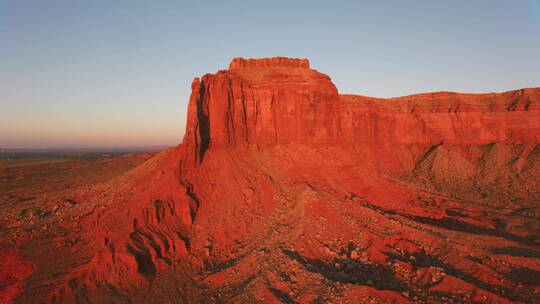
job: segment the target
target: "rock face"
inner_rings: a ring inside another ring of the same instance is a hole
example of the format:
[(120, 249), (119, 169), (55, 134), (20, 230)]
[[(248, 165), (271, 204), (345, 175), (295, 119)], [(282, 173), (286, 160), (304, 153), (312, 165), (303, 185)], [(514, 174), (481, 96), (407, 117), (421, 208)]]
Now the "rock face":
[(278, 144), (294, 142), (311, 143), (328, 143), (337, 139), (336, 108), (340, 98), (336, 89), (329, 77), (309, 68), (309, 62), (305, 59), (291, 59), (278, 57), (260, 60), (236, 58), (231, 62), (229, 70), (203, 76), (202, 79), (195, 78), (192, 84), (192, 94), (189, 101), (188, 122), (184, 142), (197, 150), (200, 159), (207, 148), (228, 146), (246, 143), (267, 144)]
[(538, 89), (525, 89), (499, 94), (464, 94), (443, 92), (388, 99), (380, 99), (349, 95), (340, 95), (328, 76), (311, 69), (306, 59), (291, 59), (278, 57), (267, 59), (247, 59), (237, 58), (232, 61), (228, 70), (194, 79), (189, 103), (188, 122), (184, 143), (195, 149), (199, 159), (208, 148), (244, 144), (284, 144), (293, 142), (307, 144), (377, 143), (430, 144), (443, 142), (461, 144), (485, 144), (495, 142), (540, 142), (540, 94)]
[[(77, 198), (78, 205), (47, 223), (53, 237), (46, 233), (32, 235), (32, 240), (17, 249), (35, 266), (16, 301), (27, 304), (41, 301), (78, 302), (283, 303), (540, 303), (540, 206), (540, 88), (525, 89), (498, 94), (464, 94), (443, 92), (384, 99), (339, 94), (329, 77), (310, 68), (308, 60), (277, 57), (266, 59), (233, 59), (228, 70), (194, 79), (188, 109), (186, 132), (182, 144), (159, 154), (136, 169), (93, 192)], [(41, 252), (50, 253), (45, 260)]]

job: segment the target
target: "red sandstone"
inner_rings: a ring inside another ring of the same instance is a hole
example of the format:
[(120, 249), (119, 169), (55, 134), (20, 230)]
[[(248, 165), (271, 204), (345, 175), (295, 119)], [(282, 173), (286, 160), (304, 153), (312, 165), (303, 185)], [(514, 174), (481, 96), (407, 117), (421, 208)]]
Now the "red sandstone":
[[(20, 275), (24, 287), (16, 300), (23, 303), (39, 301), (78, 302), (165, 302), (364, 303), (368, 302), (423, 303), (531, 303), (540, 301), (540, 231), (538, 202), (540, 198), (540, 88), (530, 88), (498, 94), (465, 94), (441, 92), (386, 99), (340, 94), (328, 76), (310, 68), (308, 60), (278, 57), (266, 59), (234, 59), (228, 70), (194, 79), (188, 108), (186, 132), (182, 144), (159, 154), (127, 174), (78, 199), (80, 205), (52, 220), (50, 233), (37, 234), (20, 249), (22, 257), (36, 267), (30, 278)], [(40, 256), (42, 251), (49, 255), (47, 260)]]

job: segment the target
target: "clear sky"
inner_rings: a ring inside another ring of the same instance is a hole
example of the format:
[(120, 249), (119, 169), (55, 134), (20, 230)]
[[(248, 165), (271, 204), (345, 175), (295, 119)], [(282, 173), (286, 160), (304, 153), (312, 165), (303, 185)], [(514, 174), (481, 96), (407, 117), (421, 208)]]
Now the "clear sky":
[(50, 148), (75, 147), (114, 147), (160, 145), (172, 145), (180, 142), (185, 128), (185, 115), (192, 78), (226, 68), (233, 57), (258, 57), (281, 56), (310, 58), (312, 67), (331, 76), (340, 92), (385, 97), (444, 90), (468, 92), (497, 92), (540, 85), (540, 0), (381, 1), (124, 1), (0, 0), (0, 147)]

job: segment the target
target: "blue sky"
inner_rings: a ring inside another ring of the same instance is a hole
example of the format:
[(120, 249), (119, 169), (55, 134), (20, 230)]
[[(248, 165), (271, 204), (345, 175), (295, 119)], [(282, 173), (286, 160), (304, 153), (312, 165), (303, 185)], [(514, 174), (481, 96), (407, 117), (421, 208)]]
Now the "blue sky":
[(331, 76), (340, 92), (385, 97), (444, 90), (467, 92), (497, 92), (540, 85), (540, 0), (402, 1), (87, 1), (51, 1), (0, 0), (0, 147), (50, 148), (67, 147), (115, 147), (178, 144), (184, 132), (186, 107), (192, 78), (226, 68), (232, 57), (257, 57), (284, 56), (310, 58), (312, 67)]

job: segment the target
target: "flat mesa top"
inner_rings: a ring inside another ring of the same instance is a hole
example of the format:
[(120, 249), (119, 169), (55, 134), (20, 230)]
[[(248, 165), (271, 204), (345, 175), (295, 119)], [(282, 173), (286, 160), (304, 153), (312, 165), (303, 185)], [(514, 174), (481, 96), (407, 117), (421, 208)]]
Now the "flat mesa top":
[(239, 58), (234, 58), (231, 62), (229, 66), (229, 70), (235, 69), (250, 68), (258, 68), (279, 67), (298, 68), (309, 69), (310, 67), (308, 59), (293, 58), (281, 57), (274, 57), (270, 58), (265, 58), (255, 59), (247, 58), (249, 59)]

